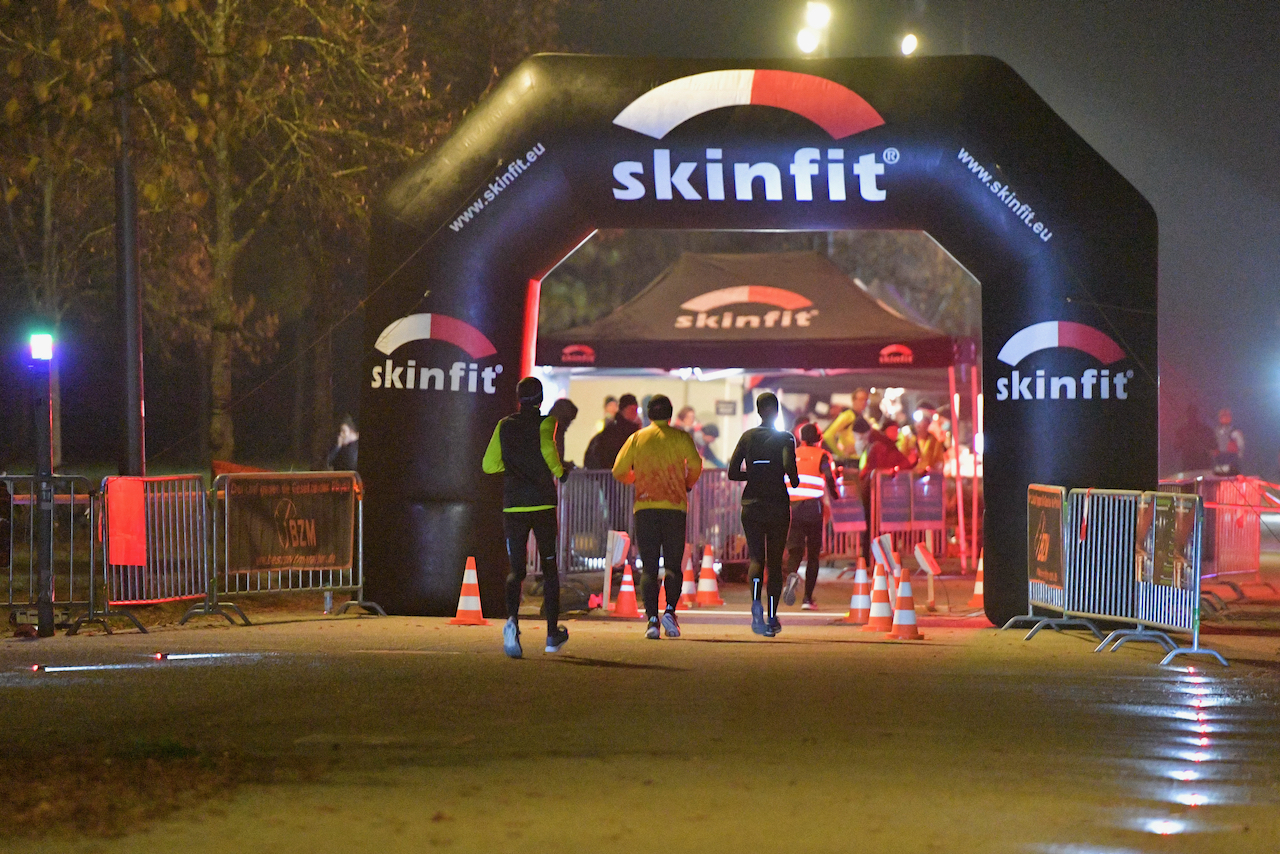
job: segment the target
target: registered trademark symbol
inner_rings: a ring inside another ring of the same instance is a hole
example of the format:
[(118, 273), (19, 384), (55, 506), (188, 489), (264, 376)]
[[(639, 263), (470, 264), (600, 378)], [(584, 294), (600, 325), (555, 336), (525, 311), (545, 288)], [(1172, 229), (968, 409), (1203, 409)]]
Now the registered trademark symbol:
[(1133, 378), (1135, 372), (1131, 369), (1126, 371), (1126, 376), (1129, 378)]
[(900, 153), (898, 149), (894, 147), (888, 147), (883, 153), (883, 159), (886, 164), (894, 164), (898, 162), (900, 158)]

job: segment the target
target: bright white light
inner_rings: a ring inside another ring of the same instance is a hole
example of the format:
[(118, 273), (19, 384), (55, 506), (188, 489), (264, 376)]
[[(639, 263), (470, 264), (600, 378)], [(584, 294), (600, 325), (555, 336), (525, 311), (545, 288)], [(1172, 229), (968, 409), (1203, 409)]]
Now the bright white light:
[(1186, 825), (1182, 822), (1176, 820), (1166, 819), (1154, 819), (1145, 823), (1145, 829), (1150, 832), (1160, 835), (1171, 835), (1181, 833), (1186, 829)]
[(806, 5), (805, 16), (805, 23), (807, 27), (816, 30), (820, 30), (824, 29), (829, 25), (832, 15), (831, 9), (827, 4), (819, 2), (808, 2)]
[(1192, 807), (1204, 805), (1209, 802), (1208, 796), (1200, 793), (1180, 793), (1173, 798), (1176, 802)]
[(1195, 781), (1201, 778), (1201, 773), (1193, 770), (1175, 770), (1168, 773), (1170, 778), (1185, 782)]
[(907, 34), (903, 39), (901, 45), (901, 51), (904, 56), (909, 56), (914, 53), (918, 46), (918, 38), (913, 34)]
[(821, 37), (818, 31), (810, 28), (805, 28), (800, 31), (797, 36), (797, 43), (800, 50), (806, 54), (810, 54), (817, 50)]
[(37, 360), (48, 361), (52, 359), (53, 353), (53, 335), (46, 333), (31, 334), (30, 340), (31, 354), (33, 359)]
[(783, 417), (780, 413), (775, 419), (774, 424), (774, 428), (779, 431), (786, 431), (786, 426)]

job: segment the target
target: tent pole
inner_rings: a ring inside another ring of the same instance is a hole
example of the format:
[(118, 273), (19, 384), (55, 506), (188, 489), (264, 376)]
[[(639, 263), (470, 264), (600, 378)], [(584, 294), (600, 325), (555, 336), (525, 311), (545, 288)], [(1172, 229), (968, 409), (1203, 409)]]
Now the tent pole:
[(971, 481), (971, 524), (972, 536), (970, 541), (973, 547), (975, 570), (977, 565), (977, 560), (980, 553), (978, 545), (979, 540), (978, 529), (979, 523), (978, 476), (977, 471), (978, 457), (978, 435), (979, 431), (978, 416), (978, 392), (979, 386), (976, 359), (974, 364), (970, 366), (971, 420), (973, 431), (972, 441), (973, 461), (973, 471)]
[(957, 535), (962, 570), (968, 569), (968, 553), (966, 540), (964, 502), (960, 464), (959, 431), (959, 396), (957, 392), (956, 371), (954, 363), (948, 367), (949, 388), (951, 397), (951, 416), (952, 445), (955, 467), (955, 478), (957, 505)]
[(541, 279), (529, 279), (525, 304), (525, 309), (521, 358), (521, 378), (532, 375), (536, 362), (538, 323), (540, 303), (540, 291)]

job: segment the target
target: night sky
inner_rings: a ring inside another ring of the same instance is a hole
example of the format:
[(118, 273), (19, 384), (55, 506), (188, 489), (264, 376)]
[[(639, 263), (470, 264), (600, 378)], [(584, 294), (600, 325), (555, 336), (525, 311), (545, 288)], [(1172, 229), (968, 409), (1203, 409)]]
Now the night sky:
[[(1009, 63), (1070, 124), (1148, 198), (1160, 223), (1160, 313), (1163, 452), (1189, 403), (1196, 402), (1206, 417), (1229, 405), (1248, 442), (1245, 471), (1275, 478), (1280, 447), (1280, 68), (1280, 2), (1095, 1), (1070, 3), (984, 0), (908, 0), (904, 2), (832, 1), (831, 56), (889, 55), (908, 28), (920, 36), (922, 54), (973, 53), (991, 55)], [(794, 39), (803, 15), (803, 0), (706, 0), (693, 4), (638, 0), (606, 0), (591, 14), (578, 5), (563, 29), (567, 42), (580, 51), (632, 55), (734, 57), (797, 56)]]

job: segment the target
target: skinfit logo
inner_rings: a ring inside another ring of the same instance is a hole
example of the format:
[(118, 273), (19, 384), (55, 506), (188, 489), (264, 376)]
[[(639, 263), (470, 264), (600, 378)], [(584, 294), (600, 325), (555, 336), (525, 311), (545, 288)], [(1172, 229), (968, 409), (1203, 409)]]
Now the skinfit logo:
[(903, 344), (894, 344), (886, 346), (879, 351), (879, 363), (883, 365), (909, 365), (913, 364), (914, 358), (914, 354), (910, 347)]
[(430, 340), (448, 343), (464, 351), (474, 362), (455, 361), (448, 368), (418, 365), (414, 359), (398, 365), (392, 358), (387, 358), (384, 365), (372, 367), (371, 388), (400, 389), (496, 394), (495, 380), (503, 372), (503, 366), (498, 364), (481, 367), (479, 362), (497, 355), (496, 349), (489, 339), (471, 324), (445, 315), (428, 313), (408, 315), (392, 322), (379, 334), (374, 347), (388, 357), (401, 346), (413, 341)]
[[(1001, 401), (1011, 400), (1110, 399), (1124, 400), (1128, 398), (1127, 384), (1133, 377), (1134, 371), (1088, 368), (1079, 376), (1047, 376), (1047, 369), (1034, 369), (1034, 373), (1025, 374), (1015, 369), (1010, 377), (998, 377), (996, 400)], [(1012, 367), (1021, 364), (1023, 360), (1035, 353), (1056, 348), (1071, 348), (1088, 354), (1104, 365), (1111, 365), (1127, 357), (1122, 348), (1105, 333), (1084, 324), (1068, 321), (1045, 321), (1024, 328), (1011, 337), (999, 351), (998, 360)]]
[[(829, 80), (812, 75), (786, 71), (741, 69), (701, 73), (670, 81), (637, 98), (616, 116), (613, 123), (658, 140), (692, 117), (721, 107), (754, 105), (784, 109), (808, 118), (837, 141), (885, 123), (882, 117), (857, 93)], [(826, 148), (806, 147), (795, 151), (788, 167), (771, 162), (723, 162), (723, 148), (705, 148), (705, 160), (673, 163), (670, 148), (653, 149), (651, 183), (646, 185), (646, 163), (632, 160), (615, 163), (613, 197), (623, 201), (643, 199), (651, 189), (656, 200), (691, 200), (726, 201), (725, 165), (732, 165), (733, 199), (752, 202), (758, 181), (767, 202), (783, 200), (782, 168), (787, 168), (793, 180), (789, 182), (795, 201), (814, 201), (815, 177), (826, 171), (826, 198), (831, 201), (847, 201), (846, 169), (851, 170), (863, 201), (884, 201), (886, 194), (877, 181), (885, 172), (885, 162), (896, 161), (897, 149), (888, 149), (883, 163), (874, 152), (848, 156), (843, 148)]]
[[(738, 286), (705, 293), (682, 304), (681, 308), (690, 313), (676, 316), (674, 326), (678, 329), (738, 329), (808, 327), (820, 311), (811, 308), (812, 302), (804, 296), (785, 289), (766, 286)], [(774, 306), (775, 310), (766, 311), (762, 314), (736, 313), (730, 310), (719, 310), (741, 304)]]

